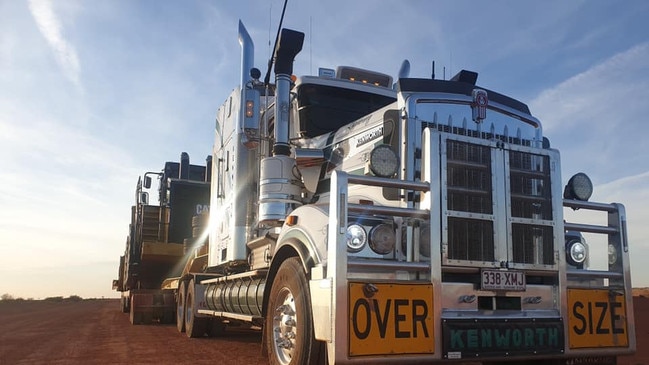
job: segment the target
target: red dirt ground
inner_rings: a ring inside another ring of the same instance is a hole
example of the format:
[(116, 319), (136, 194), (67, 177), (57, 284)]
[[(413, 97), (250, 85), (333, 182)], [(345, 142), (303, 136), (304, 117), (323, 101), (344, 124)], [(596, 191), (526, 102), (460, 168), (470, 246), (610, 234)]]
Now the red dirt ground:
[[(268, 363), (261, 353), (261, 337), (259, 333), (228, 331), (224, 338), (188, 339), (177, 332), (175, 325), (161, 325), (133, 326), (129, 323), (128, 316), (120, 312), (118, 300), (87, 300), (79, 302), (14, 301), (0, 303), (0, 364), (162, 364), (235, 364), (258, 365)], [(634, 297), (634, 307), (638, 349), (636, 355), (619, 358), (618, 365), (649, 365), (649, 296)]]
[(227, 338), (189, 339), (178, 333), (175, 325), (161, 325), (131, 326), (128, 315), (119, 311), (119, 300), (88, 300), (80, 302), (67, 302), (57, 303), (38, 301), (0, 303), (0, 364), (170, 364), (267, 364), (266, 359), (261, 356), (260, 333), (227, 331)]

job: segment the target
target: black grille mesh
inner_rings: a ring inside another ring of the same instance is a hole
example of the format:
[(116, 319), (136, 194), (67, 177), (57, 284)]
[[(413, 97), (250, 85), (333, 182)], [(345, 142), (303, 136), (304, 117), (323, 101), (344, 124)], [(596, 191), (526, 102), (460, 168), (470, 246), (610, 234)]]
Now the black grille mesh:
[[(492, 160), (491, 147), (452, 140), (447, 140), (446, 148), (447, 160), (447, 210), (452, 211), (493, 215)], [(552, 203), (550, 186), (550, 164), (548, 156), (531, 154), (518, 151), (509, 151), (509, 171), (498, 171), (509, 178), (511, 201), (511, 217), (541, 220), (552, 220)], [(448, 217), (448, 258), (454, 260), (484, 261), (493, 262), (495, 257), (494, 221), (475, 218)], [(511, 223), (512, 253), (510, 260), (516, 263), (554, 265), (553, 244), (553, 228), (549, 226), (515, 223)]]
[[(490, 147), (449, 140), (447, 144), (447, 167), (448, 209), (455, 211), (488, 214), (492, 214), (493, 209), (492, 198), (491, 154)], [(449, 259), (480, 261), (494, 261), (494, 245), (493, 222), (487, 221), (449, 217), (449, 250), (448, 255)]]
[(492, 190), (491, 167), (491, 153), (489, 147), (454, 141), (448, 141), (447, 148), (447, 175), (448, 197), (448, 210), (488, 214), (492, 214)]
[(550, 265), (554, 264), (553, 245), (553, 231), (551, 226), (537, 226), (518, 224), (512, 224), (513, 256), (513, 261), (517, 263), (532, 264), (541, 264)]
[(552, 206), (551, 201), (550, 178), (549, 160), (548, 156), (535, 155), (516, 151), (509, 151), (509, 158), (510, 166), (511, 214), (514, 217), (550, 220), (552, 219)]
[(448, 255), (449, 259), (479, 261), (494, 261), (494, 254), (493, 225), (491, 221), (486, 221), (449, 217), (449, 250)]

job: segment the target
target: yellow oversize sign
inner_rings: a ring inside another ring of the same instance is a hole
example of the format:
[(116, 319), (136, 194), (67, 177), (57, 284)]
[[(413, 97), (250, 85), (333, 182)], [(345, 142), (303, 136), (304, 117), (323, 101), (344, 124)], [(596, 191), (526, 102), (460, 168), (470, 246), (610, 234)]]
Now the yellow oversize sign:
[(627, 322), (626, 314), (625, 297), (613, 290), (568, 289), (569, 331), (569, 348), (627, 347), (628, 345)]
[(433, 288), (431, 284), (387, 284), (349, 283), (349, 351), (349, 356), (372, 355), (434, 353), (433, 300)]

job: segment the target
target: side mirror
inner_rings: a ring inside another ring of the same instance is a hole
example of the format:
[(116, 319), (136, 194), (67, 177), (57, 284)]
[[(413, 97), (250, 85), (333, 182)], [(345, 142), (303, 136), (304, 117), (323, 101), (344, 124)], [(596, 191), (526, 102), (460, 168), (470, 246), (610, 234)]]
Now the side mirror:
[(144, 179), (144, 187), (148, 189), (151, 188), (151, 184), (152, 180), (150, 176), (145, 176)]
[(144, 205), (148, 205), (149, 203), (149, 196), (147, 192), (142, 192), (140, 195), (140, 202)]

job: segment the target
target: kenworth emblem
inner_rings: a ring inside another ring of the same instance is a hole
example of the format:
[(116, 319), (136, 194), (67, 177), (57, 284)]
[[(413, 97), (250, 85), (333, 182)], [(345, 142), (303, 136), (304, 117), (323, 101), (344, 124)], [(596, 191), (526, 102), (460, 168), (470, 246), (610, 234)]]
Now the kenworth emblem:
[(481, 123), (486, 117), (486, 112), (488, 104), (488, 96), (486, 90), (477, 89), (472, 90), (473, 101), (471, 105), (472, 109), (472, 116), (473, 120), (477, 123)]

